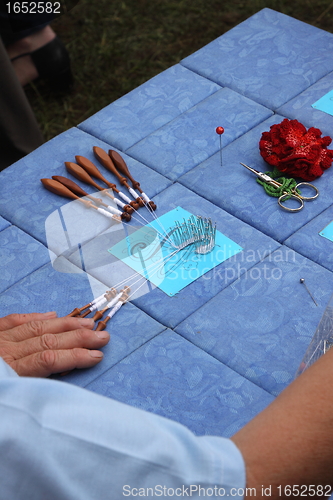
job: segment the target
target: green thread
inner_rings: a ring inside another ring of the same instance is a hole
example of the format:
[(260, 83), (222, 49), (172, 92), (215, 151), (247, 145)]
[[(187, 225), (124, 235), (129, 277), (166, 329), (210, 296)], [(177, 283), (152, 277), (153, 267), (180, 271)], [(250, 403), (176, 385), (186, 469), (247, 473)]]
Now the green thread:
[[(261, 179), (257, 178), (257, 182), (262, 185), (266, 193), (270, 196), (275, 197), (279, 197), (286, 193), (294, 194), (296, 185), (297, 185), (297, 181), (293, 178), (279, 177), (281, 173), (281, 172), (274, 168), (273, 172), (269, 171), (264, 173), (281, 184), (281, 186), (277, 187), (269, 184)], [(302, 192), (298, 189), (295, 190), (299, 195)], [(284, 198), (289, 200), (289, 197)]]

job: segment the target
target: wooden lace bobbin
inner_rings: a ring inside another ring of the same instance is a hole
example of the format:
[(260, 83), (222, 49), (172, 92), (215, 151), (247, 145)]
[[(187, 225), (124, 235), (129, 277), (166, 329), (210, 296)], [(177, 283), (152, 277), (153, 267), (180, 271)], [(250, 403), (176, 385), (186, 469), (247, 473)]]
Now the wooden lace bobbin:
[(111, 289), (107, 291), (102, 295), (92, 300), (91, 302), (80, 308), (74, 308), (72, 312), (67, 315), (68, 316), (77, 316), (81, 314), (84, 310), (90, 308), (100, 301), (104, 298), (106, 301), (110, 301), (117, 293), (116, 289), (114, 288)]
[(45, 188), (57, 195), (60, 196), (66, 197), (71, 199), (75, 199), (81, 202), (90, 208), (95, 206), (90, 201), (82, 199), (61, 183), (56, 180), (52, 179), (45, 178), (41, 179), (40, 179)]
[[(126, 187), (135, 199), (140, 207), (144, 206), (144, 200), (136, 195), (138, 194), (134, 192), (129, 185), (126, 178), (119, 174), (119, 173), (110, 157), (102, 148), (94, 146), (93, 151), (96, 157), (105, 168), (106, 168), (117, 177), (120, 183)], [(133, 202), (131, 202), (131, 205), (134, 207)], [(137, 210), (138, 206), (136, 209)]]
[[(65, 162), (65, 165), (68, 172), (78, 179), (94, 187), (100, 191), (102, 191), (107, 195), (114, 201), (114, 197), (108, 193), (106, 189), (96, 183), (86, 171), (80, 166), (73, 162)], [(131, 219), (131, 215), (126, 212), (121, 213), (119, 210), (113, 209), (115, 214), (120, 216), (122, 220), (129, 222)]]
[[(111, 308), (116, 305), (122, 296), (123, 295), (123, 291), (117, 293), (117, 290), (116, 293), (113, 298), (109, 301), (101, 311), (97, 311), (93, 318), (95, 321), (101, 318), (105, 313), (105, 312)], [(104, 329), (105, 327), (104, 323), (103, 321), (104, 328), (101, 329)], [(108, 321), (107, 319), (106, 323)], [(96, 316), (96, 320), (95, 318)]]
[(74, 182), (67, 178), (62, 176), (52, 176), (52, 179), (56, 180), (63, 184), (63, 185), (67, 187), (73, 192), (79, 196), (84, 196), (88, 197), (96, 203), (101, 205), (105, 207), (112, 213), (120, 217), (124, 220), (128, 222), (131, 220), (131, 216), (128, 217), (126, 213), (124, 213), (105, 203), (100, 199), (88, 194), (79, 186)]
[[(99, 309), (112, 301), (112, 299), (117, 296), (117, 291), (114, 287), (112, 289), (105, 293), (104, 295), (93, 300), (88, 310), (81, 314), (80, 317), (84, 317), (83, 318), (87, 316), (91, 313), (96, 312), (95, 315), (100, 313)], [(95, 316), (93, 318), (95, 322), (96, 321)], [(111, 306), (109, 306), (105, 308), (107, 309)], [(105, 313), (103, 312), (102, 316)]]
[[(82, 156), (77, 155), (75, 157), (78, 164), (91, 176), (95, 177), (103, 182), (110, 188), (114, 191), (119, 194), (119, 191), (114, 183), (110, 183), (102, 174), (96, 166), (88, 159)], [(122, 208), (126, 213), (133, 214), (134, 208), (128, 204), (125, 204), (115, 198), (114, 199)]]
[[(76, 308), (69, 314), (66, 316), (72, 316), (84, 318), (92, 312), (92, 311), (91, 307), (94, 305), (92, 302), (80, 308)], [(89, 309), (86, 311), (84, 310)], [(83, 312), (84, 311), (86, 312)]]
[[(105, 313), (109, 308), (110, 307), (103, 307), (105, 308), (96, 311), (93, 317), (93, 319), (95, 322), (102, 318)], [(108, 292), (107, 293), (107, 301), (108, 303), (117, 296), (117, 290), (114, 288), (113, 288)], [(112, 294), (110, 293), (111, 291), (112, 293)]]
[(100, 321), (97, 326), (96, 331), (101, 331), (105, 329), (108, 322), (115, 314), (126, 301), (127, 303), (127, 301), (129, 297), (130, 288), (125, 286), (121, 294), (121, 295), (114, 306), (113, 307), (110, 312), (103, 321)]
[(106, 292), (105, 295), (104, 295), (107, 300), (108, 301), (112, 300), (117, 294), (117, 292), (116, 288), (112, 288)]
[(97, 203), (105, 207), (108, 207), (108, 205), (102, 201), (102, 199), (94, 197), (83, 190), (81, 187), (71, 180), (63, 176), (60, 176), (56, 175), (51, 178), (59, 182), (65, 186), (78, 196), (83, 197), (83, 196), (87, 197), (96, 203)]
[(90, 201), (82, 199), (70, 190), (65, 186), (56, 180), (52, 179), (43, 178), (41, 181), (45, 188), (57, 195), (77, 200), (84, 204), (87, 208), (91, 208), (101, 213), (105, 216), (114, 220), (120, 223), (120, 217), (109, 212), (103, 209), (99, 208)]
[(119, 153), (113, 150), (109, 150), (109, 155), (111, 159), (115, 165), (117, 169), (131, 181), (133, 189), (137, 189), (140, 193), (145, 202), (150, 206), (152, 210), (156, 210), (156, 204), (151, 200), (148, 197), (143, 191), (140, 186), (140, 183), (133, 178), (130, 172), (126, 163)]
[(72, 317), (76, 317), (80, 315), (84, 310), (90, 307), (91, 303), (88, 304), (80, 308), (74, 308), (72, 312), (67, 315), (67, 316)]

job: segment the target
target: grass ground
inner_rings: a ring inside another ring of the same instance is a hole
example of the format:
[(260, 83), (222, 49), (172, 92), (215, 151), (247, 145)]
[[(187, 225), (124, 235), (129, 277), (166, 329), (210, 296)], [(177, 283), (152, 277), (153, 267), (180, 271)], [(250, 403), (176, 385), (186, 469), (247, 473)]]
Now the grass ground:
[(31, 84), (25, 89), (46, 140), (79, 123), (100, 109), (219, 36), (264, 7), (271, 8), (328, 31), (333, 32), (333, 2), (329, 0), (127, 0), (120, 1), (103, 0), (82, 0), (74, 2), (75, 6), (54, 21), (52, 26), (65, 43), (71, 56), (73, 72), (75, 77), (75, 87), (72, 93), (61, 98), (52, 96), (44, 84)]

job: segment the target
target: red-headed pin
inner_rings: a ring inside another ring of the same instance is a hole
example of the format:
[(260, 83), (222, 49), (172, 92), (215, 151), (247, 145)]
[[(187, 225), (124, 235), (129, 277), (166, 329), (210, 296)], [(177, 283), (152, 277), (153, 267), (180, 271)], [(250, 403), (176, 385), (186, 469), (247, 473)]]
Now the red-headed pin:
[(222, 135), (224, 132), (224, 128), (221, 126), (220, 126), (216, 128), (216, 132), (219, 136), (220, 140), (220, 158), (221, 168), (222, 166)]

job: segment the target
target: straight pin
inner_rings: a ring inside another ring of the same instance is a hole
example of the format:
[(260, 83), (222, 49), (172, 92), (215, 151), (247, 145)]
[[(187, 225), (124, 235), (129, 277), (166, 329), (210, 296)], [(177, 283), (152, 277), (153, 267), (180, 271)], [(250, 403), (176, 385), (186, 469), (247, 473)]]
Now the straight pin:
[(220, 126), (216, 128), (216, 132), (219, 136), (220, 144), (220, 162), (222, 168), (222, 135), (224, 132), (224, 128), (221, 126)]
[(306, 289), (316, 306), (318, 306), (318, 305), (316, 301), (308, 288), (305, 282), (305, 279), (304, 278), (300, 278), (300, 283), (304, 285)]

